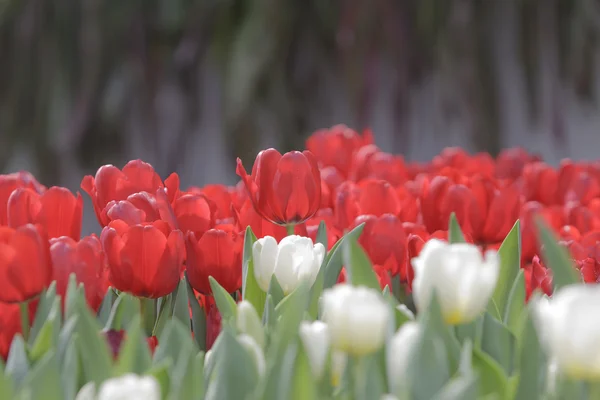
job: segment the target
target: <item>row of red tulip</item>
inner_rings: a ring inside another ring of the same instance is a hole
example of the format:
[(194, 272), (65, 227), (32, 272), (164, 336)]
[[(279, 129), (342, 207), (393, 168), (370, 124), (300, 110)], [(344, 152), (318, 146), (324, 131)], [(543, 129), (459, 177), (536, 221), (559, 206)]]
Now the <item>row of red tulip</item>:
[(249, 176), (239, 160), (237, 171), (242, 180), (234, 188), (216, 184), (182, 190), (176, 173), (163, 180), (149, 164), (135, 159), (120, 169), (110, 165), (101, 167), (94, 176), (85, 176), (80, 187), (91, 197), (102, 232), (99, 238), (93, 235), (80, 239), (83, 199), (64, 188), (42, 186), (27, 172), (0, 176), (0, 235), (0, 352), (5, 355), (13, 334), (20, 330), (18, 303), (33, 300), (55, 279), (58, 293), (64, 294), (71, 272), (85, 285), (88, 304), (97, 310), (109, 286), (141, 297), (158, 298), (174, 291), (184, 270), (208, 311), (210, 342), (218, 332), (218, 314), (211, 300), (208, 276), (212, 276), (229, 292), (240, 289), (243, 231), (249, 225), (258, 237), (269, 235), (281, 240), (292, 227), (296, 233), (315, 238), (319, 223), (325, 220), (330, 248), (345, 230), (365, 222), (360, 242), (372, 261), (383, 286), (397, 278), (409, 291), (413, 274), (409, 261), (430, 237), (445, 238), (449, 215), (454, 212), (468, 240), (486, 248), (497, 248), (516, 220), (521, 219), (522, 259), (529, 293), (538, 286), (549, 293), (551, 276), (539, 260), (532, 215), (540, 212), (567, 243), (586, 282), (596, 281), (599, 271), (596, 238), (600, 233), (600, 162), (585, 163), (563, 162), (557, 170), (520, 149), (506, 150), (495, 159), (485, 153), (470, 155), (459, 149), (447, 149), (427, 164), (406, 163), (402, 157), (383, 152), (374, 145), (369, 131), (361, 135), (343, 125), (314, 133), (307, 141), (308, 151), (281, 154), (271, 148), (259, 153)]

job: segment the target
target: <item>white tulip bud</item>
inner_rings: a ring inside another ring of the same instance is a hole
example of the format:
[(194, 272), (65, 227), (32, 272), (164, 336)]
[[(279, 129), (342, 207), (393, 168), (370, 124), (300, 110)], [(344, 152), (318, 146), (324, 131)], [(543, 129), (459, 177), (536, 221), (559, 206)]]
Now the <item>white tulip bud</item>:
[(499, 273), (499, 257), (495, 251), (487, 251), (484, 259), (477, 245), (463, 243), (451, 244), (435, 239), (431, 239), (424, 246), (419, 256), (411, 260), (415, 275), (413, 283), (413, 296), (417, 309), (421, 311), (427, 309), (435, 289), (445, 322), (453, 325), (471, 322), (486, 309), (488, 303), (495, 289)]
[(263, 291), (267, 292), (273, 274), (275, 276), (285, 295), (289, 294), (304, 281), (309, 281), (311, 285), (315, 282), (323, 260), (325, 256), (325, 247), (319, 243), (314, 244), (310, 238), (293, 235), (285, 237), (278, 245), (274, 237), (266, 236), (256, 241), (253, 246), (253, 261), (255, 277), (259, 286)]
[(266, 369), (266, 362), (264, 354), (262, 349), (254, 339), (254, 338), (249, 335), (245, 334), (240, 334), (237, 338), (238, 342), (245, 348), (254, 361), (258, 372), (261, 377)]
[(410, 321), (403, 324), (397, 332), (391, 338), (386, 349), (386, 361), (387, 375), (393, 392), (397, 392), (402, 386), (407, 384), (406, 375), (410, 363), (411, 353), (421, 333), (421, 326), (416, 322)]
[(379, 291), (363, 287), (355, 287), (348, 284), (337, 284), (333, 288), (325, 290), (322, 297), (323, 313), (323, 320), (328, 325), (333, 348), (357, 356), (370, 354), (382, 347), (391, 322), (391, 310)]
[(100, 387), (98, 394), (96, 396), (96, 388), (93, 382), (88, 383), (82, 387), (76, 397), (76, 400), (161, 400), (161, 389), (156, 379), (151, 376), (139, 376), (135, 374), (128, 374), (122, 376), (110, 379), (104, 382)]
[(248, 300), (243, 300), (238, 304), (237, 323), (237, 327), (241, 333), (249, 334), (253, 338), (262, 349), (265, 345), (265, 335), (261, 320), (253, 305)]
[(333, 350), (331, 356), (331, 380), (332, 386), (336, 387), (339, 386), (342, 377), (345, 371), (347, 364), (348, 358), (347, 354), (339, 351)]
[(600, 308), (600, 285), (591, 285), (578, 284), (565, 287), (555, 292), (551, 299), (541, 298), (534, 300), (535, 320), (537, 329), (540, 340), (556, 370), (569, 378), (577, 380), (600, 381), (600, 347), (596, 344), (600, 343), (600, 322), (594, 316)]
[(330, 348), (329, 330), (326, 323), (319, 321), (315, 321), (311, 323), (307, 321), (302, 321), (299, 330), (299, 334), (311, 365), (312, 371), (315, 378), (320, 379), (323, 375)]

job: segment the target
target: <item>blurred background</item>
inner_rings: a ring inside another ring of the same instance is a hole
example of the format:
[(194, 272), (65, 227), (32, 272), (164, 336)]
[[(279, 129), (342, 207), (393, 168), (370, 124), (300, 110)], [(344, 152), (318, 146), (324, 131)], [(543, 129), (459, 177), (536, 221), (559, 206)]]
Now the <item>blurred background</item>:
[(312, 131), (342, 122), (358, 130), (371, 127), (380, 148), (404, 155), (409, 160), (428, 160), (446, 146), (461, 146), (471, 151), (488, 151), (494, 154), (504, 147), (522, 146), (555, 164), (562, 157), (599, 158), (600, 146), (598, 35), (600, 28), (600, 1), (594, 0), (2, 0), (0, 4), (0, 171), (29, 169), (46, 185), (63, 185), (77, 191), (81, 178), (109, 162), (121, 167), (128, 159), (140, 158), (153, 164), (161, 176), (177, 170), (184, 186), (235, 182), (235, 157), (241, 156), (249, 169), (258, 149), (275, 147), (282, 151), (303, 147), (305, 139)]

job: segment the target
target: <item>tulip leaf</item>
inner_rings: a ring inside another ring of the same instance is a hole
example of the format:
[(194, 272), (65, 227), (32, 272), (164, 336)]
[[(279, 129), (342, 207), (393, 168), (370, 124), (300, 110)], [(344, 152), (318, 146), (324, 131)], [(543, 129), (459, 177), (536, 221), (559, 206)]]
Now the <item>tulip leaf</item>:
[(316, 238), (316, 242), (322, 244), (327, 251), (328, 248), (328, 239), (326, 225), (324, 220), (321, 220), (318, 227)]
[[(174, 299), (172, 293), (166, 296), (165, 296), (158, 300), (158, 311), (154, 326), (152, 330), (152, 336), (159, 337), (161, 332), (164, 328), (166, 321), (171, 317), (174, 306)], [(178, 285), (174, 292), (177, 291)]]
[(172, 312), (172, 316), (182, 322), (184, 325), (189, 327), (191, 323), (190, 314), (190, 307), (187, 278), (183, 277), (185, 278), (181, 279), (177, 287), (171, 295), (173, 296)]
[[(163, 399), (167, 398), (170, 390), (170, 370), (172, 370), (172, 359), (167, 359), (162, 362), (150, 368), (147, 372), (148, 375), (152, 376), (156, 379), (160, 386), (161, 390), (161, 394), (160, 398)], [(203, 393), (202, 391), (198, 393)]]
[[(109, 287), (104, 297), (98, 312), (98, 320), (101, 325), (105, 326), (109, 318), (111, 313), (112, 307), (117, 297), (113, 289)], [(67, 319), (67, 317), (64, 318)]]
[(79, 370), (76, 346), (77, 346), (76, 342), (79, 338), (74, 338), (68, 345), (64, 355), (61, 367), (61, 384), (63, 388), (64, 398), (66, 400), (72, 400), (76, 397), (78, 386)]
[(492, 299), (494, 301), (501, 316), (505, 315), (511, 289), (517, 275), (520, 269), (521, 253), (521, 247), (520, 222), (517, 220), (508, 235), (507, 235), (498, 251), (500, 265), (500, 269), (497, 284)]
[(473, 352), (473, 360), (472, 360), (474, 369), (479, 372), (480, 381), (479, 382), (479, 397), (492, 394), (500, 395), (499, 398), (505, 398), (507, 386), (507, 377), (501, 367), (494, 359), (484, 352), (474, 347)]
[(190, 348), (194, 349), (194, 343), (191, 338), (189, 327), (185, 325), (176, 319), (172, 319), (167, 322), (164, 329), (160, 344), (156, 349), (153, 359), (153, 365), (156, 366), (169, 359), (174, 363), (184, 347), (186, 350)]
[(66, 353), (68, 346), (73, 340), (74, 335), (77, 327), (77, 322), (78, 318), (76, 314), (66, 321), (58, 335), (57, 350), (57, 354), (61, 363)]
[(55, 352), (51, 350), (34, 366), (23, 382), (23, 388), (27, 390), (27, 394), (33, 399), (56, 400), (60, 400), (64, 399), (60, 383), (60, 370)]
[(70, 273), (69, 277), (64, 300), (65, 310), (65, 319), (70, 318), (76, 311), (78, 306), (77, 305), (79, 301), (78, 285), (75, 273)]
[(250, 302), (258, 312), (262, 313), (266, 299), (266, 294), (259, 286), (256, 280), (253, 262), (253, 246), (257, 239), (249, 225), (246, 229), (244, 241), (242, 267), (242, 298)]
[(525, 309), (526, 295), (524, 272), (520, 269), (513, 283), (509, 296), (503, 320), (504, 324), (516, 335), (520, 330), (520, 324), (522, 320), (523, 310)]
[(407, 380), (410, 386), (411, 398), (418, 399), (431, 399), (435, 394), (441, 390), (451, 377), (451, 373), (449, 368), (446, 348), (441, 338), (433, 331), (429, 329), (423, 329), (411, 352), (409, 363), (410, 367), (407, 372)]
[(556, 236), (546, 225), (540, 217), (536, 221), (540, 243), (543, 247), (542, 252), (543, 259), (546, 265), (551, 268), (553, 285), (555, 290), (567, 285), (581, 282), (581, 278), (579, 277), (567, 250), (564, 246), (559, 245)]
[(285, 295), (275, 275), (272, 275), (271, 278), (269, 285), (268, 292), (267, 294), (271, 296), (274, 304), (276, 307), (285, 297)]
[(78, 352), (81, 358), (83, 377), (85, 382), (92, 381), (99, 384), (110, 376), (112, 362), (108, 345), (106, 341), (100, 332), (100, 326), (92, 315), (86, 304), (80, 301), (77, 313), (77, 326), (76, 331), (79, 338), (78, 343)]
[(29, 334), (28, 342), (29, 346), (33, 344), (39, 332), (45, 323), (49, 313), (54, 303), (55, 298), (57, 298), (56, 291), (56, 282), (52, 282), (48, 288), (40, 297), (39, 304), (38, 302), (35, 318)]
[(465, 243), (466, 241), (463, 233), (456, 217), (456, 213), (452, 212), (449, 217), (448, 238), (448, 242), (452, 244), (457, 243)]
[(275, 307), (271, 295), (267, 295), (266, 301), (265, 303), (265, 307), (262, 318), (263, 325), (268, 329), (272, 329), (275, 325), (277, 318), (275, 311)]
[(513, 373), (514, 363), (513, 355), (515, 354), (516, 338), (507, 327), (493, 317), (486, 313), (483, 318), (483, 332), (481, 345), (481, 349), (495, 360), (503, 368), (506, 375), (509, 376)]
[(293, 379), (291, 387), (291, 392), (285, 397), (294, 400), (315, 399), (319, 398), (317, 383), (317, 381), (313, 375), (313, 370), (311, 366), (310, 361), (306, 352), (302, 346), (298, 346), (296, 361), (294, 371)]
[(194, 361), (195, 357), (195, 353), (192, 342), (188, 341), (187, 340), (181, 348), (179, 353), (171, 370), (170, 381), (169, 400), (192, 400), (199, 397), (193, 393), (194, 388), (194, 382), (197, 378)]
[(468, 376), (463, 376), (452, 379), (449, 383), (444, 386), (441, 391), (434, 396), (432, 400), (478, 400), (478, 377), (474, 375), (470, 375)]
[(324, 271), (324, 266), (322, 264), (317, 276), (317, 277), (311, 289), (311, 298), (309, 308), (309, 315), (313, 320), (318, 318), (319, 314), (319, 303), (323, 290), (325, 276)]
[(231, 295), (211, 276), (209, 276), (209, 280), (210, 284), (217, 307), (222, 317), (222, 321), (235, 322), (237, 313), (237, 307), (235, 302)]
[(200, 394), (205, 394), (204, 368), (205, 358), (205, 353), (201, 351), (195, 356), (194, 361), (194, 373), (195, 371), (194, 380), (194, 388), (193, 393), (196, 393), (196, 398)]
[(456, 336), (459, 342), (463, 343), (468, 340), (476, 347), (480, 347), (484, 328), (484, 316), (481, 316), (472, 321), (466, 324), (462, 324), (455, 326), (455, 330)]
[(131, 295), (122, 291), (114, 303), (109, 317), (104, 328), (110, 331), (110, 329), (119, 330), (126, 328), (126, 323), (132, 320), (135, 315), (139, 312), (139, 303), (137, 299)]
[(259, 377), (255, 362), (252, 357), (240, 343), (236, 339), (230, 329), (224, 329), (221, 335), (222, 344), (219, 348), (219, 354), (214, 354), (211, 356), (216, 358), (215, 362), (213, 380), (209, 386), (205, 398), (206, 400), (229, 399), (242, 399), (247, 398), (248, 394), (253, 392)]
[(347, 240), (342, 244), (343, 258), (348, 276), (348, 280), (355, 286), (365, 286), (380, 291), (381, 289), (378, 278), (368, 257), (356, 240)]
[(335, 243), (330, 252), (326, 256), (323, 266), (325, 267), (325, 274), (323, 290), (324, 290), (334, 286), (338, 279), (343, 265), (343, 253), (341, 244), (349, 240), (358, 240), (364, 228), (364, 222), (347, 233)]
[(129, 372), (133, 372), (139, 374), (143, 374), (151, 364), (150, 350), (142, 329), (140, 315), (136, 315), (129, 325), (124, 341), (120, 348), (118, 360), (116, 367), (116, 374), (121, 375)]
[(23, 338), (20, 334), (16, 334), (12, 340), (5, 369), (5, 374), (11, 377), (18, 387), (29, 373), (31, 365), (27, 355), (26, 345)]
[(3, 372), (5, 371), (0, 370), (0, 399), (14, 399), (14, 386), (13, 382), (10, 377)]
[(193, 289), (189, 283), (186, 275), (185, 279), (186, 284), (187, 296), (190, 300), (189, 303), (192, 314), (191, 318), (192, 330), (194, 334), (194, 338), (200, 350), (206, 350), (206, 338), (207, 326), (205, 310), (201, 307), (197, 298), (196, 297)]
[(53, 347), (57, 344), (60, 330), (61, 320), (60, 300), (58, 297), (54, 299), (54, 303), (49, 313), (46, 321), (36, 338), (30, 351), (30, 357), (33, 363), (37, 362), (40, 359)]
[(545, 355), (541, 347), (538, 335), (535, 327), (530, 308), (526, 308), (525, 311), (524, 329), (519, 344), (519, 380), (514, 398), (516, 400), (526, 400), (542, 398), (543, 390), (545, 384), (546, 378), (545, 374), (547, 363)]

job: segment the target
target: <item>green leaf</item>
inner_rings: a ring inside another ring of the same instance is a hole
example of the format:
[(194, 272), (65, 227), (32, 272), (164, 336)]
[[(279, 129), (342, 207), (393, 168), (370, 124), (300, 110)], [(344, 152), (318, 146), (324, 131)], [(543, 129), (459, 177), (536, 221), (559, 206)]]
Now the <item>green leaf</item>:
[(520, 269), (521, 255), (521, 245), (520, 224), (518, 219), (504, 240), (498, 252), (500, 260), (500, 268), (498, 280), (494, 293), (492, 297), (499, 311), (501, 316), (505, 315), (511, 289), (514, 282)]
[(229, 293), (211, 276), (209, 279), (210, 284), (217, 307), (221, 315), (223, 321), (235, 322), (237, 313), (237, 307), (235, 301)]
[(222, 344), (216, 353), (211, 356), (216, 358), (216, 363), (214, 368), (213, 379), (208, 387), (205, 400), (230, 399), (243, 399), (248, 397), (248, 395), (254, 391), (258, 378), (258, 372), (254, 361), (252, 357), (233, 335), (230, 329), (224, 329), (221, 335)]
[(147, 374), (153, 376), (158, 382), (160, 386), (161, 390), (161, 399), (165, 399), (168, 395), (170, 390), (170, 375), (169, 371), (172, 370), (172, 359), (166, 359), (160, 363), (155, 365), (148, 370)]
[(420, 334), (414, 346), (410, 357), (411, 361), (409, 363), (410, 367), (407, 372), (408, 379), (407, 380), (410, 384), (411, 398), (417, 400), (429, 400), (438, 392), (442, 389), (451, 376), (446, 349), (442, 339), (430, 329), (424, 329)]
[(454, 212), (452, 212), (449, 218), (448, 239), (449, 243), (453, 244), (456, 243), (465, 243), (466, 241), (460, 226), (457, 220), (456, 216)]
[(171, 371), (170, 382), (170, 389), (168, 399), (173, 400), (192, 400), (199, 397), (199, 393), (194, 394), (194, 382), (198, 377), (198, 373), (194, 370), (195, 365), (194, 361), (196, 352), (191, 341), (187, 341), (181, 348), (179, 354)]
[(76, 277), (75, 273), (71, 273), (69, 276), (64, 302), (65, 306), (65, 319), (68, 319), (75, 314), (77, 308), (77, 304), (79, 300), (78, 286)]
[(342, 244), (343, 258), (346, 269), (348, 280), (355, 286), (365, 286), (380, 291), (381, 289), (377, 276), (368, 257), (360, 245), (354, 240), (347, 240)]
[(159, 300), (158, 309), (158, 314), (152, 332), (152, 336), (159, 337), (167, 321), (171, 316), (174, 308), (173, 299), (173, 294), (168, 295), (163, 297)]
[[(172, 294), (173, 296), (174, 302), (172, 305), (172, 316), (178, 319), (185, 325), (189, 327), (191, 323), (190, 312), (189, 292), (187, 286), (188, 288), (187, 278), (183, 277), (185, 278), (181, 279), (178, 286)], [(195, 297), (192, 289), (192, 298)]]
[(543, 389), (545, 384), (546, 359), (540, 344), (536, 329), (529, 309), (526, 308), (525, 312), (524, 329), (519, 345), (519, 371), (520, 377), (516, 393), (515, 400), (526, 400), (542, 398)]
[(285, 295), (275, 275), (272, 275), (268, 290), (267, 295), (270, 295), (272, 299), (275, 306), (277, 306), (285, 297)]
[(514, 358), (516, 343), (516, 339), (509, 329), (487, 313), (483, 317), (483, 334), (482, 338), (481, 349), (495, 360), (503, 369), (506, 376), (510, 376), (514, 368)]
[(30, 357), (33, 363), (37, 362), (40, 359), (52, 348), (57, 344), (60, 330), (61, 320), (60, 298), (56, 297), (49, 313), (46, 321), (36, 338), (30, 351)]
[(40, 296), (40, 300), (38, 304), (34, 321), (29, 334), (28, 342), (29, 346), (33, 344), (38, 334), (45, 322), (57, 296), (56, 295), (56, 283), (53, 281), (46, 291)]
[(433, 400), (474, 400), (478, 399), (478, 377), (473, 375), (455, 378), (451, 380), (439, 393), (434, 396)]
[(117, 330), (125, 329), (128, 322), (132, 320), (134, 316), (139, 313), (139, 303), (136, 297), (124, 292), (122, 292), (115, 301), (109, 317), (104, 328), (108, 330), (112, 329)]
[(259, 286), (255, 278), (252, 251), (253, 246), (257, 239), (250, 226), (247, 226), (245, 234), (243, 252), (242, 275), (242, 298), (250, 302), (260, 314), (258, 315), (262, 317), (262, 312), (266, 299), (266, 294)]
[(309, 306), (309, 313), (310, 317), (314, 320), (318, 318), (319, 314), (319, 304), (321, 296), (323, 291), (324, 281), (324, 267), (322, 264), (316, 279), (311, 289), (311, 298)]
[[(101, 325), (105, 326), (110, 316), (113, 304), (116, 300), (117, 297), (113, 289), (109, 287), (105, 295), (101, 305), (98, 312), (98, 320)], [(65, 320), (69, 318), (65, 318)]]
[(476, 347), (480, 347), (484, 328), (484, 317), (480, 316), (473, 321), (467, 324), (458, 325), (454, 327), (457, 339), (460, 343), (464, 343), (467, 339)]
[(342, 248), (341, 244), (348, 240), (358, 240), (364, 228), (364, 223), (362, 223), (339, 239), (328, 253), (323, 264), (322, 268), (325, 267), (324, 290), (334, 286), (338, 279), (343, 265)]
[(541, 218), (536, 219), (540, 244), (543, 246), (542, 253), (544, 263), (552, 269), (554, 291), (564, 286), (581, 282), (580, 276), (575, 268), (567, 250), (564, 246), (559, 245), (555, 235), (546, 225)]
[(64, 324), (58, 336), (57, 349), (57, 354), (60, 364), (64, 362), (63, 360), (65, 356), (68, 346), (71, 342), (76, 331), (78, 315), (74, 315)]
[(319, 224), (316, 237), (316, 241), (317, 243), (321, 243), (324, 247), (326, 250), (328, 247), (328, 239), (326, 225), (324, 220), (321, 220)]
[(313, 375), (311, 364), (307, 354), (303, 347), (299, 345), (296, 361), (291, 389), (291, 400), (317, 399), (319, 397), (318, 392), (317, 382)]
[(505, 314), (503, 320), (505, 325), (515, 334), (519, 333), (520, 331), (523, 313), (525, 306), (526, 293), (524, 273), (522, 269), (517, 274), (510, 292)]
[(30, 391), (31, 398), (35, 399), (54, 400), (64, 400), (61, 384), (60, 371), (55, 351), (49, 351), (32, 369), (23, 382), (23, 387)]
[(265, 304), (265, 309), (263, 315), (263, 325), (265, 326), (266, 330), (271, 329), (274, 327), (277, 320), (277, 315), (275, 311), (275, 307), (271, 297), (272, 296), (268, 295)]
[[(195, 296), (193, 289), (189, 283), (186, 284), (187, 292), (187, 296), (190, 300), (189, 302), (192, 313), (191, 322), (192, 326), (192, 330), (194, 333), (194, 338), (200, 350), (206, 350), (206, 314), (203, 308), (201, 308), (198, 300)], [(186, 275), (185, 281), (188, 282)]]
[(167, 323), (163, 332), (162, 340), (156, 350), (153, 359), (153, 365), (159, 365), (169, 359), (175, 362), (181, 353), (183, 349), (192, 353), (195, 354), (197, 350), (195, 348), (194, 341), (192, 340), (189, 328), (176, 319), (170, 319)]
[(115, 375), (122, 375), (131, 372), (138, 374), (142, 374), (147, 370), (151, 363), (151, 359), (150, 350), (142, 329), (140, 315), (136, 315), (129, 325), (124, 341), (120, 348), (118, 361), (116, 367)]
[(482, 351), (475, 348), (473, 351), (473, 366), (475, 370), (479, 372), (480, 381), (479, 390), (480, 397), (491, 394), (499, 394), (500, 398), (504, 398), (508, 386), (507, 383), (507, 378), (503, 371), (501, 366), (491, 357)]
[(0, 399), (13, 399), (14, 393), (14, 387), (13, 382), (10, 377), (9, 375), (5, 375), (2, 370), (1, 372), (0, 370)]
[[(139, 307), (140, 305), (141, 321), (146, 335), (151, 336), (154, 327), (156, 323), (157, 313), (156, 300), (154, 299), (142, 297), (138, 297)], [(128, 323), (132, 322), (136, 316), (134, 316)], [(129, 327), (127, 323), (126, 328)]]
[(26, 346), (23, 337), (19, 334), (14, 336), (11, 344), (5, 370), (5, 374), (11, 377), (17, 386), (21, 384), (21, 383), (29, 373), (30, 367), (30, 362), (27, 355)]
[(204, 395), (205, 391), (204, 371), (205, 353), (203, 352), (199, 352), (194, 359), (194, 370), (195, 372), (193, 393), (197, 394), (197, 398), (200, 394)]
[(110, 376), (112, 361), (112, 357), (106, 341), (100, 332), (100, 327), (86, 304), (80, 301), (77, 313), (77, 324), (76, 331), (79, 338), (78, 343), (78, 352), (81, 358), (81, 362), (84, 381), (88, 382), (92, 381), (99, 384)]
[(69, 342), (64, 356), (62, 361), (61, 370), (61, 384), (63, 388), (64, 398), (66, 400), (72, 400), (76, 397), (78, 386), (79, 373), (78, 358), (76, 347), (77, 337), (74, 340)]

